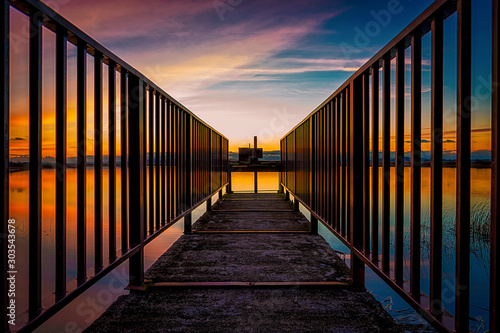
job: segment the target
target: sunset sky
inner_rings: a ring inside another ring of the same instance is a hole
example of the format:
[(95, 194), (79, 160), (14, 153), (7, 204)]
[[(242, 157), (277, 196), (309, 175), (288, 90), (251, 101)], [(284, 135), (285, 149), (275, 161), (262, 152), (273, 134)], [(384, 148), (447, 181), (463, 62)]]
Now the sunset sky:
[[(267, 0), (152, 0), (147, 2), (136, 0), (52, 0), (45, 3), (144, 74), (230, 140), (230, 150), (237, 151), (237, 147), (248, 145), (255, 134), (265, 149), (279, 149), (279, 139), (330, 95), (358, 68), (431, 4), (431, 0), (399, 0), (380, 1), (348, 0), (289, 1)], [(491, 63), (491, 0), (473, 1), (473, 91), (476, 102), (473, 113), (473, 150), (489, 150)], [(11, 8), (12, 29), (11, 34), (11, 157), (28, 156), (27, 98), (28, 82), (27, 18)], [(445, 150), (454, 151), (456, 61), (456, 14), (445, 22)], [(43, 156), (54, 156), (54, 57), (55, 39), (52, 32), (45, 31), (44, 38)], [(76, 87), (75, 46), (69, 45), (68, 50), (68, 156), (76, 155), (76, 114), (75, 109)], [(430, 125), (428, 109), (430, 94), (430, 35), (423, 38), (424, 71), (423, 76), (423, 139), (427, 139)], [(89, 56), (89, 154), (92, 154), (92, 76), (93, 62)], [(105, 93), (105, 127), (107, 114)], [(409, 115), (406, 129), (409, 135)], [(409, 114), (409, 98), (406, 113)], [(409, 93), (409, 74), (407, 88)]]

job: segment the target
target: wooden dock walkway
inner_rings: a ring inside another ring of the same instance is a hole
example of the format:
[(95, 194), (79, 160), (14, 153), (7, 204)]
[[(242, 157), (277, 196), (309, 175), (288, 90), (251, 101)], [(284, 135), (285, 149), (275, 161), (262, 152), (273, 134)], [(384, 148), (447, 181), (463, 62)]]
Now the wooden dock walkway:
[(367, 291), (353, 291), (349, 284), (349, 271), (346, 265), (322, 237), (309, 233), (311, 223), (299, 212), (294, 212), (292, 203), (279, 194), (227, 194), (193, 225), (193, 233), (183, 235), (145, 274), (154, 283), (145, 291), (135, 291), (118, 299), (105, 313), (88, 328), (86, 332), (327, 332), (401, 332), (400, 328)]

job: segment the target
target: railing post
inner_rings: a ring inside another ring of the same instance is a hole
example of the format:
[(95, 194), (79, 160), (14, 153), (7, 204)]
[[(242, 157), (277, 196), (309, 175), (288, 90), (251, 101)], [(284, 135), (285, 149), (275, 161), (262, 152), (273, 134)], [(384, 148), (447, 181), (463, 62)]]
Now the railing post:
[(254, 193), (258, 193), (258, 173), (256, 172), (254, 172)]
[(145, 221), (144, 217), (145, 205), (144, 177), (145, 169), (144, 156), (145, 152), (144, 148), (145, 116), (144, 101), (145, 97), (143, 88), (144, 82), (134, 75), (130, 74), (128, 82), (128, 129), (129, 137), (134, 139), (129, 141), (129, 228), (129, 243), (131, 248), (138, 246), (140, 247), (139, 251), (129, 258), (129, 281), (131, 287), (142, 287), (144, 280), (144, 261), (142, 243), (145, 237), (144, 228)]
[(318, 227), (319, 225), (317, 217), (313, 215), (312, 211), (310, 212), (311, 216), (311, 229), (310, 233), (313, 235), (318, 235)]
[(190, 211), (189, 213), (184, 216), (184, 234), (188, 234), (192, 233), (192, 215)]
[(96, 273), (102, 270), (103, 266), (103, 173), (103, 113), (103, 75), (102, 71), (103, 57), (102, 53), (96, 51), (94, 57), (94, 168), (95, 166), (94, 174), (95, 178), (94, 185), (94, 247), (95, 269)]
[(56, 252), (56, 264), (55, 270), (56, 274), (55, 285), (55, 290), (56, 300), (64, 297), (66, 293), (66, 156), (67, 112), (66, 108), (67, 84), (67, 44), (66, 31), (59, 27), (56, 34)]
[(41, 146), (42, 140), (42, 23), (40, 15), (31, 15), (30, 20), (29, 55), (29, 152), (30, 159), (29, 168), (29, 315), (30, 319), (35, 318), (40, 313), (42, 306), (41, 263), (42, 256), (41, 221), (41, 208), (42, 202), (41, 198), (42, 166)]
[(206, 204), (206, 211), (212, 211), (212, 197), (211, 197), (207, 199)]
[(358, 250), (361, 254), (363, 250), (363, 172), (363, 125), (362, 119), (363, 107), (362, 94), (363, 90), (362, 83), (362, 77), (352, 80), (350, 87), (350, 107), (348, 111), (350, 114), (348, 127), (350, 136), (348, 151), (349, 157), (349, 185), (350, 189), (349, 193), (350, 219), (350, 225), (351, 263), (351, 271), (354, 288), (364, 288), (365, 276), (365, 270), (363, 261), (357, 256), (354, 250)]
[[(10, 3), (8, 0), (4, 0), (0, 9), (0, 45), (2, 45), (2, 50), (0, 54), (1, 61), (0, 74), (1, 79), (0, 84), (3, 92), (0, 96), (0, 103), (3, 109), (3, 114), (1, 118), (1, 127), (4, 134), (0, 136), (0, 143), (2, 147), (2, 161), (0, 165), (1, 173), (2, 199), (0, 200), (1, 224), (0, 251), (2, 251), (2, 263), (0, 267), (2, 279), (2, 286), (4, 291), (8, 290), (7, 276), (8, 266), (8, 252), (7, 244), (9, 209), (9, 84), (10, 80), (9, 67), (9, 49)], [(0, 302), (1, 309), (0, 314), (2, 317), (0, 320), (0, 326), (3, 328), (4, 332), (8, 332), (9, 328), (8, 318), (7, 320), (8, 293), (4, 292)]]
[(110, 261), (114, 261), (116, 258), (116, 65), (114, 61), (110, 60), (108, 66), (108, 106), (109, 108), (108, 121), (109, 151), (108, 149), (109, 163), (109, 238), (108, 246), (109, 248), (109, 255)]
[(294, 208), (292, 209), (296, 212), (300, 211), (299, 210), (299, 202), (296, 196), (294, 196), (293, 205)]
[(459, 0), (457, 4), (457, 121), (457, 139), (456, 204), (456, 264), (455, 291), (456, 295), (455, 304), (455, 329), (457, 333), (469, 332), (470, 297), (470, 172), (471, 136), (471, 69), (472, 65), (471, 54), (471, 0)]
[(87, 275), (86, 258), (87, 260), (86, 247), (87, 242), (86, 229), (86, 195), (87, 197), (86, 188), (86, 159), (87, 151), (86, 147), (87, 135), (87, 65), (86, 58), (87, 56), (86, 45), (82, 40), (78, 40), (77, 53), (77, 139), (78, 143), (77, 152), (78, 157), (77, 164), (77, 280), (79, 285), (85, 282)]
[(290, 194), (288, 190), (285, 190), (285, 201), (289, 201), (290, 199)]
[(121, 240), (122, 254), (128, 250), (128, 234), (127, 230), (128, 222), (128, 204), (127, 181), (127, 156), (128, 144), (127, 146), (128, 138), (128, 117), (127, 80), (127, 70), (122, 67), (120, 75), (120, 119), (121, 155), (120, 163), (121, 181)]

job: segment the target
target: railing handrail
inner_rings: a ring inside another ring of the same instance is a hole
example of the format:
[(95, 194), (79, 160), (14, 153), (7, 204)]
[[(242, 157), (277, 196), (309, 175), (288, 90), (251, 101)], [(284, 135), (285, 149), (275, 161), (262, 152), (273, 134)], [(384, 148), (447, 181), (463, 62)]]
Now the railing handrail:
[[(5, 196), (0, 204), (5, 218), (1, 221), (2, 233), (7, 234), (7, 220), (9, 213), (9, 176), (10, 54), (10, 9), (14, 8), (27, 15), (30, 21), (29, 50), (29, 211), (29, 242), (28, 321), (13, 327), (9, 325), (7, 315), (7, 237), (1, 239), (4, 295), (0, 301), (2, 307), (0, 325), (4, 330), (15, 329), (21, 332), (34, 330), (126, 260), (129, 260), (129, 279), (131, 289), (144, 285), (144, 246), (184, 217), (185, 233), (191, 230), (192, 211), (206, 202), (208, 209), (212, 198), (218, 191), (220, 197), (228, 182), (226, 171), (229, 143), (226, 137), (210, 126), (141, 73), (40, 1), (32, 0), (3, 0), (0, 10), (2, 55), (2, 85), (4, 92), (0, 99), (5, 109), (0, 125), (4, 130), (2, 141), (3, 153), (6, 157), (1, 166), (3, 172), (1, 186)], [(42, 290), (41, 224), (42, 188), (41, 126), (42, 120), (42, 35), (44, 26), (56, 35), (55, 96), (56, 127), (55, 234), (55, 300), (45, 305)], [(76, 100), (77, 126), (77, 202), (76, 287), (67, 289), (66, 200), (67, 141), (67, 43), (76, 45), (77, 92)], [(94, 57), (94, 154), (94, 266), (91, 274), (87, 265), (86, 233), (91, 229), (87, 226), (86, 176), (87, 166), (87, 101), (89, 97), (87, 85), (87, 59), (89, 55)], [(103, 179), (104, 113), (103, 64), (107, 64), (109, 72), (108, 82), (109, 185), (109, 250), (109, 262), (104, 262), (104, 199)], [(121, 254), (117, 248), (117, 198), (121, 193)], [(120, 113), (121, 153), (117, 155), (116, 115)], [(121, 159), (121, 179), (117, 180), (116, 171), (118, 155)], [(120, 73), (120, 90), (117, 89), (117, 73)], [(121, 181), (121, 190), (117, 191), (117, 181)], [(118, 108), (117, 94), (122, 104)], [(20, 308), (18, 314), (24, 314)]]
[[(472, 81), (472, 0), (436, 0), (430, 6), (352, 75), (323, 102), (281, 138), (280, 143), (283, 171), (280, 175), (280, 184), (311, 212), (312, 222), (319, 220), (346, 245), (351, 248), (352, 280), (356, 284), (364, 287), (364, 267), (368, 266), (439, 331), (469, 332), (470, 296), (471, 289), (470, 242), (471, 216), (470, 212), (471, 184), (471, 110), (473, 106)], [(457, 52), (456, 123), (456, 223), (455, 316), (451, 316), (444, 307), (443, 284), (443, 184), (444, 38), (444, 21), (454, 13), (457, 19)], [(492, 85), (491, 90), (492, 138), (491, 241), (490, 286), (490, 331), (498, 330), (497, 306), (500, 298), (498, 290), (498, 225), (500, 213), (496, 204), (499, 196), (500, 184), (498, 100), (499, 53), (499, 0), (492, 0)], [(422, 232), (421, 200), (422, 136), (422, 37), (431, 33), (431, 145), (430, 255), (429, 297), (422, 292), (420, 284)], [(405, 170), (405, 112), (411, 108), (411, 160), (410, 265), (410, 282), (404, 276), (405, 260), (403, 256), (405, 243)], [(411, 107), (405, 107), (406, 51), (411, 45)], [(395, 58), (395, 84), (391, 77), (394, 72), (390, 61)], [(382, 169), (379, 173), (379, 155), (382, 151)], [(391, 179), (390, 172), (395, 166), (397, 176)], [(379, 249), (379, 228), (381, 232), (381, 249)], [(394, 98), (391, 93), (393, 86), (396, 91)], [(382, 66), (383, 78), (378, 74)], [(391, 119), (394, 110), (397, 118)], [(391, 199), (394, 194), (394, 207)]]
[(47, 19), (43, 21), (43, 25), (50, 30), (55, 33), (58, 25), (65, 29), (68, 33), (67, 40), (76, 46), (80, 40), (87, 44), (87, 52), (93, 56), (96, 50), (103, 54), (103, 62), (108, 65), (110, 60), (114, 61), (117, 67), (117, 71), (121, 72), (121, 68), (125, 69), (128, 73), (132, 74), (142, 80), (150, 87), (163, 95), (203, 124), (211, 129), (222, 137), (226, 139), (228, 138), (209, 125), (190, 110), (153, 82), (143, 74), (84, 32), (44, 3), (39, 0), (10, 0), (10, 5), (28, 16), (35, 11), (42, 13)]

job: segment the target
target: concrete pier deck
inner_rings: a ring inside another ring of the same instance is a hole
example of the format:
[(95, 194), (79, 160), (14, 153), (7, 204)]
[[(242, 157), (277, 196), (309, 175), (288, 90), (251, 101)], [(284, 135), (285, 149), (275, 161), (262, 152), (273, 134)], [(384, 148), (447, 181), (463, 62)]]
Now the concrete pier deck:
[(309, 234), (310, 224), (300, 212), (294, 212), (292, 203), (284, 200), (284, 194), (226, 194), (223, 199), (214, 205), (212, 211), (204, 214), (193, 226), (193, 234), (183, 235), (145, 274), (154, 283), (145, 291), (131, 293), (118, 299), (105, 313), (88, 328), (86, 332), (363, 332), (401, 332), (402, 330), (367, 291), (354, 291), (349, 284), (349, 269), (336, 253), (321, 236)]

